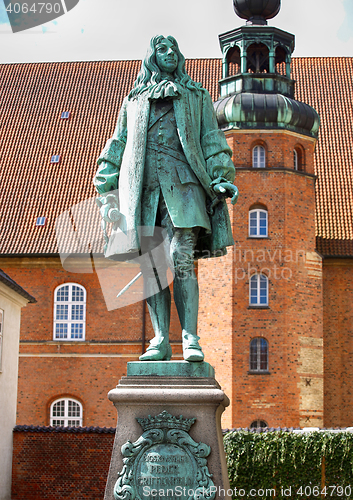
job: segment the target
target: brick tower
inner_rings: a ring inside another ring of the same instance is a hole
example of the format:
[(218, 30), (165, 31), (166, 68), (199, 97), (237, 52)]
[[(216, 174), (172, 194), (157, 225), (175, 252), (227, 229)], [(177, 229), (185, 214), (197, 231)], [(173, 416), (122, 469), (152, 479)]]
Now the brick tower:
[(216, 366), (218, 379), (232, 401), (223, 427), (276, 426), (323, 426), (323, 341), (322, 318), (322, 261), (315, 249), (315, 180), (313, 158), (319, 125), (319, 117), (313, 108), (294, 99), (295, 83), (291, 78), (291, 55), (294, 49), (294, 35), (267, 25), (267, 21), (279, 12), (280, 0), (260, 1), (234, 0), (235, 13), (247, 20), (246, 25), (219, 36), (223, 59), (223, 74), (219, 84), (220, 96), (215, 105), (220, 127), (224, 131), (233, 150), (233, 160), (237, 170), (236, 183), (240, 193), (239, 200), (232, 213), (236, 245), (226, 257), (199, 263), (200, 285), (204, 302), (201, 306), (199, 326), (203, 341), (207, 346), (207, 360)]

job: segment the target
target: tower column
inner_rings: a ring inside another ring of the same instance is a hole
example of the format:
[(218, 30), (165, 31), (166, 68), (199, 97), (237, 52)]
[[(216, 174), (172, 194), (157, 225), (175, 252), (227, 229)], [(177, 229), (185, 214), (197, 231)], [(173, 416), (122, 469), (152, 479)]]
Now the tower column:
[(226, 52), (223, 56), (222, 65), (222, 78), (227, 78), (229, 76), (229, 72), (228, 67), (227, 57)]
[(247, 71), (247, 51), (244, 46), (243, 43), (240, 48), (241, 60), (241, 73), (246, 73)]
[(289, 78), (291, 77), (291, 55), (287, 54), (286, 57), (286, 77)]
[(269, 72), (271, 73), (275, 73), (275, 50), (273, 49), (269, 51)]

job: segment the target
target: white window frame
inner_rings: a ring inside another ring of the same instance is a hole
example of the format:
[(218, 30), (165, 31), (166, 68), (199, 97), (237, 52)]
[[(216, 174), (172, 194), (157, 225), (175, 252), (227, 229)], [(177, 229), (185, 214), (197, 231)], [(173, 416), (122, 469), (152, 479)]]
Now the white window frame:
[[(87, 296), (86, 289), (81, 285), (77, 283), (63, 283), (56, 288), (54, 292), (54, 313), (53, 336), (53, 341), (58, 341), (81, 342), (85, 340), (86, 320), (86, 306)], [(83, 305), (83, 320), (78, 320), (72, 319), (72, 313), (74, 305)], [(69, 286), (69, 293), (68, 300), (66, 301), (57, 300), (57, 292), (65, 286)], [(84, 301), (73, 301), (72, 298), (73, 287), (77, 287), (83, 291), (84, 295)], [(67, 319), (57, 318), (58, 305), (68, 305), (68, 315)], [(75, 324), (82, 324), (82, 338), (75, 338), (71, 330), (71, 326)], [(66, 337), (60, 337), (56, 330), (57, 324), (67, 325)]]
[[(250, 342), (249, 365), (249, 369), (252, 373), (257, 372), (255, 373), (268, 372), (269, 368), (269, 344), (267, 340), (263, 337), (256, 337), (258, 338), (253, 338)], [(261, 368), (261, 343), (264, 342), (266, 346), (266, 366), (265, 368)], [(252, 351), (252, 345), (256, 345), (256, 368), (252, 367), (252, 355), (251, 357)]]
[(252, 164), (253, 168), (265, 168), (266, 166), (266, 151), (264, 147), (260, 145), (257, 145), (253, 148), (252, 153)]
[[(53, 426), (76, 427), (81, 427), (83, 420), (83, 408), (81, 403), (75, 399), (71, 398), (60, 398), (54, 401), (53, 401), (50, 407), (50, 425)], [(69, 415), (70, 407), (70, 403), (74, 403), (74, 404), (79, 406), (79, 412), (80, 416), (75, 416)], [(64, 415), (53, 415), (54, 411), (54, 406), (59, 403), (63, 403), (62, 406), (64, 410)], [(60, 420), (60, 423), (56, 422)], [(74, 425), (71, 424), (74, 422)]]
[(51, 163), (57, 164), (60, 163), (61, 155), (52, 155), (51, 158)]
[(294, 170), (298, 171), (298, 152), (295, 148), (293, 151), (293, 156)]
[[(268, 236), (268, 212), (266, 209), (262, 209), (258, 208), (259, 209), (253, 209), (249, 211), (249, 237), (254, 238), (267, 238)], [(265, 214), (266, 228), (266, 233), (264, 234), (260, 234), (261, 227), (260, 226), (261, 214)], [(251, 225), (252, 218), (252, 214), (256, 214), (256, 221), (255, 234), (251, 234), (251, 230), (254, 228)]]
[(46, 217), (44, 216), (39, 216), (41, 217), (37, 217), (36, 222), (35, 226), (36, 225), (38, 227), (42, 227), (46, 225)]
[[(268, 277), (264, 274), (258, 273), (251, 276), (249, 282), (249, 305), (252, 307), (267, 307), (269, 302), (268, 295), (269, 288), (268, 283)], [(266, 301), (261, 301), (261, 290), (263, 289), (260, 284), (266, 282)], [(252, 302), (252, 288), (252, 284), (256, 282), (256, 301)], [(260, 278), (265, 278), (265, 282), (263, 279)]]
[[(264, 420), (260, 419), (257, 419), (250, 424), (250, 428), (255, 429), (264, 428), (268, 428), (268, 424)], [(263, 423), (267, 425), (263, 426), (260, 424)]]
[(3, 336), (4, 318), (4, 310), (0, 309), (0, 374), (2, 371), (2, 364), (3, 346)]

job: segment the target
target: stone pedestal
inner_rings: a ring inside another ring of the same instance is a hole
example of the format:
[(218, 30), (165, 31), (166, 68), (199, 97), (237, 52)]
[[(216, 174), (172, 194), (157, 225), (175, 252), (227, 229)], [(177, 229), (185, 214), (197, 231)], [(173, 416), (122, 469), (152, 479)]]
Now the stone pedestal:
[[(145, 419), (149, 416), (155, 417), (164, 411), (179, 418), (181, 414), (184, 419), (196, 419), (189, 432), (190, 437), (197, 443), (204, 443), (210, 447), (211, 451), (207, 459), (207, 466), (217, 491), (215, 498), (230, 498), (227, 494), (229, 487), (221, 428), (221, 416), (224, 410), (229, 404), (229, 400), (214, 378), (214, 369), (207, 363), (191, 363), (183, 361), (160, 362), (134, 362), (128, 363), (127, 376), (122, 378), (116, 388), (109, 392), (109, 398), (117, 408), (118, 416), (117, 428), (104, 500), (114, 500), (113, 490), (119, 474), (123, 469), (123, 456), (120, 448), (129, 441), (133, 443), (139, 439), (143, 432), (142, 428), (137, 419)], [(149, 500), (159, 500), (151, 496)]]

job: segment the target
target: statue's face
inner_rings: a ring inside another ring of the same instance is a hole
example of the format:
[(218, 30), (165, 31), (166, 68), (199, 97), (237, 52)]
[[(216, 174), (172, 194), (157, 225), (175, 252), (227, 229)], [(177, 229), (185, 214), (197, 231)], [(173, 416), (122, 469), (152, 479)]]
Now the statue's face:
[(178, 57), (176, 47), (171, 41), (167, 39), (163, 39), (156, 47), (156, 61), (158, 66), (162, 72), (173, 73), (177, 67), (178, 63)]

